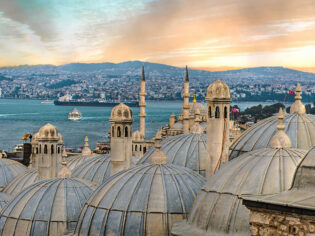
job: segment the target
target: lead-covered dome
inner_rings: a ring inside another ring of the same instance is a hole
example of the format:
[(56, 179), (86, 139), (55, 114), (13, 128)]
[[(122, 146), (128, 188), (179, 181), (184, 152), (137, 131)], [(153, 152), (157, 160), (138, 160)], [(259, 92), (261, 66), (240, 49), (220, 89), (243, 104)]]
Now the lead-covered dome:
[(230, 99), (230, 90), (227, 84), (219, 80), (218, 80), (211, 84), (210, 84), (208, 88), (207, 89), (207, 93), (206, 100), (219, 99)]
[(289, 189), (291, 185), (296, 168), (300, 161), (307, 152), (304, 150), (285, 148), (266, 148), (246, 153), (227, 163), (212, 176), (208, 180), (206, 184), (199, 193), (192, 207), (187, 221), (182, 221), (174, 224), (172, 231), (175, 235), (189, 235), (193, 233), (196, 235), (250, 235), (249, 218), (249, 210), (241, 203), (240, 196), (244, 194), (251, 195), (257, 195), (277, 193)]
[(103, 184), (96, 189), (84, 206), (81, 212), (77, 226), (74, 235), (170, 235), (171, 225), (176, 221), (185, 218), (188, 213), (196, 195), (205, 180), (202, 176), (188, 169), (174, 165), (147, 164), (128, 169), (111, 177)]
[(38, 170), (34, 169), (30, 169), (25, 172), (17, 176), (9, 182), (5, 188), (4, 187), (3, 192), (7, 193), (13, 196), (14, 196), (20, 192), (27, 187), (33, 184), (38, 181)]
[(20, 174), (25, 172), (27, 169), (27, 168), (18, 162), (13, 160), (10, 160), (6, 158), (2, 158), (0, 154), (0, 191), (2, 191), (5, 186), (13, 179)]
[(67, 167), (72, 171), (77, 167), (82, 164), (94, 157), (98, 155), (96, 154), (93, 154), (89, 155), (78, 155), (72, 156), (68, 158), (67, 159)]
[(93, 190), (90, 185), (82, 180), (67, 178), (53, 178), (40, 181), (26, 188), (12, 199), (3, 209), (0, 216), (0, 235), (48, 235), (55, 236), (64, 235), (66, 230), (73, 230), (77, 222), (80, 211), (82, 206)]
[[(190, 103), (189, 104), (189, 115), (191, 116), (195, 116), (197, 110), (199, 110), (199, 114), (202, 116), (206, 116), (207, 115), (207, 111), (206, 107), (202, 104), (197, 102), (192, 102)], [(183, 115), (183, 108), (180, 113), (180, 115)]]
[[(210, 161), (209, 156), (207, 151), (206, 140), (206, 134), (188, 133), (190, 134), (183, 134), (169, 137), (161, 142), (161, 149), (167, 157), (167, 163), (181, 166), (186, 167), (195, 171), (203, 176), (206, 176), (206, 173), (210, 165)], [(151, 157), (155, 150), (155, 147), (153, 147), (136, 163), (139, 164), (149, 163)]]
[(88, 160), (87, 160), (80, 165), (73, 169), (72, 176), (77, 178), (84, 179), (90, 181), (99, 185), (103, 183), (109, 176), (110, 178), (110, 154), (103, 154), (92, 157)]
[[(270, 143), (272, 138), (277, 131), (277, 126), (278, 120), (277, 116), (272, 116), (261, 121), (242, 133), (232, 144), (230, 148), (230, 153), (229, 158), (230, 160), (237, 157), (243, 153), (263, 148), (270, 147)], [(285, 132), (289, 137), (291, 141), (291, 147), (301, 149), (308, 150), (315, 145), (315, 116), (307, 114), (285, 114), (284, 117)]]
[(131, 122), (133, 121), (132, 114), (132, 110), (126, 105), (122, 103), (119, 103), (121, 104), (115, 106), (112, 110), (111, 112), (110, 121), (120, 121), (120, 122), (124, 121)]
[(0, 212), (1, 210), (7, 203), (10, 199), (11, 196), (10, 195), (6, 193), (0, 192)]

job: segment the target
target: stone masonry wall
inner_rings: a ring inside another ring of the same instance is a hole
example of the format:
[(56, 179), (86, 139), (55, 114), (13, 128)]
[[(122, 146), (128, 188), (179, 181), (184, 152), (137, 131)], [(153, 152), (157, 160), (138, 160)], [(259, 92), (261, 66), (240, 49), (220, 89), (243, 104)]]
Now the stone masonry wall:
[(288, 236), (299, 235), (297, 236), (315, 235), (315, 217), (303, 215), (291, 214), (277, 211), (273, 211), (264, 209), (250, 209), (250, 228), (252, 236), (276, 236), (281, 235)]

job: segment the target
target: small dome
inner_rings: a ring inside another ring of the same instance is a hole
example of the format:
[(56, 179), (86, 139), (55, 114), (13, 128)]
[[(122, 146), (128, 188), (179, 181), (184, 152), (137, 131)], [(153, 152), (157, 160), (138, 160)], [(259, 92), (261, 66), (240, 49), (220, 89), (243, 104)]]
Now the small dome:
[(144, 136), (139, 132), (141, 131), (136, 130), (138, 131), (135, 131), (132, 135), (132, 141), (135, 142), (140, 142), (144, 141)]
[(11, 196), (10, 195), (6, 193), (0, 192), (0, 212), (1, 210), (7, 203), (10, 199)]
[(73, 169), (72, 176), (77, 178), (84, 179), (90, 181), (99, 185), (103, 183), (109, 176), (110, 178), (110, 154), (101, 154), (103, 155), (98, 155), (89, 159), (82, 164)]
[[(274, 136), (277, 131), (278, 117), (276, 115), (271, 117), (264, 119), (245, 131), (237, 138), (233, 142), (230, 147), (230, 153), (229, 158), (230, 160), (237, 157), (243, 153), (263, 148), (270, 147), (272, 137)], [(297, 148), (301, 149), (308, 150), (315, 145), (315, 116), (307, 114), (285, 114), (283, 122), (286, 127), (284, 130), (290, 139), (292, 148)]]
[(182, 131), (183, 130), (183, 126), (182, 122), (177, 122), (175, 123), (171, 126), (169, 130), (176, 131)]
[(190, 129), (190, 132), (194, 134), (204, 134), (205, 130), (199, 123), (195, 123)]
[(119, 121), (119, 122), (123, 121), (128, 122), (133, 122), (132, 111), (129, 107), (122, 103), (119, 103), (121, 104), (115, 106), (112, 110), (111, 112), (110, 121)]
[(185, 219), (188, 213), (196, 195), (206, 180), (196, 173), (188, 169), (174, 165), (146, 164), (127, 169), (111, 177), (93, 193), (82, 209), (76, 229), (74, 234), (81, 235), (104, 235), (169, 235), (172, 224), (176, 221), (181, 219)]
[[(189, 115), (191, 116), (195, 116), (197, 110), (199, 110), (199, 114), (202, 116), (206, 116), (207, 115), (207, 111), (206, 107), (202, 104), (197, 102), (191, 102), (193, 103), (189, 103)], [(180, 113), (180, 115), (183, 115), (183, 108)]]
[(0, 158), (0, 191), (2, 191), (5, 186), (13, 179), (20, 174), (24, 173), (27, 169), (25, 166), (16, 161), (7, 159), (8, 158)]
[(227, 84), (219, 80), (216, 81), (210, 85), (209, 86), (207, 89), (207, 93), (206, 100), (221, 99), (230, 99), (230, 90)]
[(47, 123), (47, 124), (41, 127), (38, 133), (39, 134), (35, 136), (37, 140), (38, 139), (62, 139), (62, 137), (60, 133), (59, 135), (57, 128), (51, 124), (49, 123)]
[(13, 196), (14, 196), (20, 192), (27, 187), (33, 184), (38, 181), (38, 171), (35, 169), (31, 169), (17, 176), (7, 184), (7, 185), (3, 190), (3, 192), (7, 193)]
[(78, 166), (94, 157), (98, 155), (96, 154), (87, 155), (83, 156), (81, 153), (81, 155), (77, 155), (73, 156), (67, 158), (67, 167), (72, 171)]
[(73, 230), (77, 222), (79, 214), (83, 204), (93, 191), (92, 187), (86, 182), (77, 179), (67, 178), (58, 179), (57, 177), (40, 181), (26, 188), (12, 199), (3, 209), (0, 216), (0, 235), (20, 235), (22, 231), (24, 235), (48, 235), (55, 236), (64, 235), (65, 230)]
[[(209, 156), (207, 151), (206, 140), (206, 134), (196, 134), (190, 133), (188, 134), (183, 134), (169, 137), (161, 142), (161, 149), (165, 154), (167, 158), (167, 163), (181, 166), (186, 167), (195, 171), (205, 177), (207, 169), (210, 165), (210, 161)], [(155, 150), (155, 147), (152, 147), (138, 162), (137, 164), (149, 163), (151, 157)]]
[(187, 221), (183, 222), (179, 222), (174, 225), (172, 232), (176, 235), (185, 235), (194, 232), (199, 232), (193, 235), (250, 235), (249, 218), (249, 211), (241, 202), (240, 196), (244, 194), (253, 195), (259, 195), (277, 193), (289, 189), (292, 183), (293, 177), (297, 166), (306, 153), (306, 150), (292, 149), (282, 149), (266, 148), (246, 153), (227, 163), (212, 176), (208, 180), (206, 184), (199, 193), (191, 210)]

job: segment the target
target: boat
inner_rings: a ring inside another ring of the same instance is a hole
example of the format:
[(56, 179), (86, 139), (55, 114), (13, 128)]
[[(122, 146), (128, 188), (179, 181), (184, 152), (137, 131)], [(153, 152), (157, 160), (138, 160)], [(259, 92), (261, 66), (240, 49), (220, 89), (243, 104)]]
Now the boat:
[[(113, 107), (121, 103), (122, 102), (111, 101), (97, 101), (99, 100), (91, 101), (83, 101), (73, 100), (65, 101), (55, 100), (54, 103), (55, 105), (60, 106), (89, 106), (108, 107)], [(132, 102), (123, 102), (126, 105), (130, 107), (139, 107), (139, 102), (135, 101), (130, 101)]]
[(80, 120), (82, 117), (80, 112), (75, 108), (74, 107), (73, 111), (68, 114), (68, 120)]
[(54, 101), (50, 100), (45, 100), (40, 102), (43, 104), (53, 104)]

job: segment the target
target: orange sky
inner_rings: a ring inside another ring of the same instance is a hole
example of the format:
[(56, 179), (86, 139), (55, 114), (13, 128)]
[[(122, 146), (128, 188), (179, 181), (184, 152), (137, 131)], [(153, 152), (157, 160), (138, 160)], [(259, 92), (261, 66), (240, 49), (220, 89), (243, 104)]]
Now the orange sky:
[(130, 60), (139, 60), (162, 63), (178, 66), (188, 65), (197, 68), (210, 68), (210, 70), (220, 70), (224, 68), (237, 68), (261, 66), (282, 66), (315, 71), (315, 0), (244, 0), (240, 1), (230, 0), (211, 1), (207, 0), (163, 0), (159, 1), (147, 0), (132, 0), (128, 2), (121, 0), (92, 1), (80, 0), (57, 1), (33, 0), (0, 0), (0, 66), (24, 64), (61, 64), (73, 62), (118, 62)]

